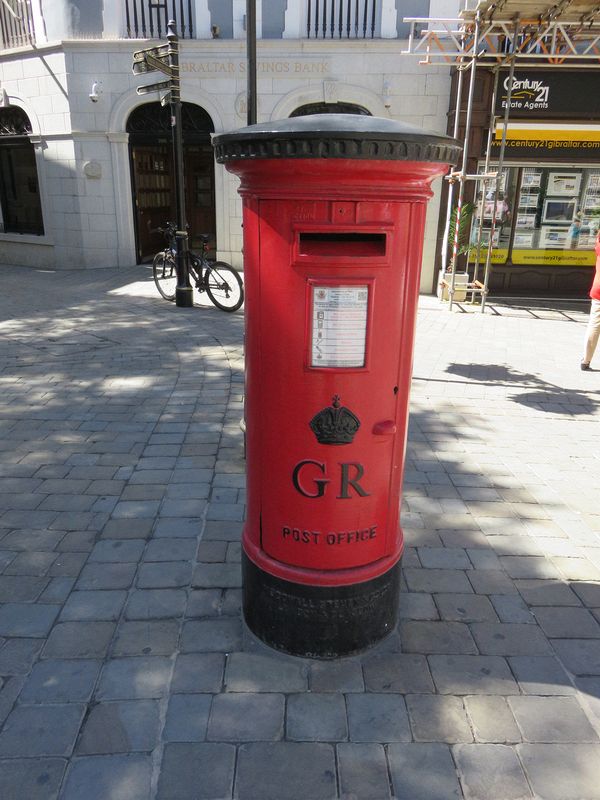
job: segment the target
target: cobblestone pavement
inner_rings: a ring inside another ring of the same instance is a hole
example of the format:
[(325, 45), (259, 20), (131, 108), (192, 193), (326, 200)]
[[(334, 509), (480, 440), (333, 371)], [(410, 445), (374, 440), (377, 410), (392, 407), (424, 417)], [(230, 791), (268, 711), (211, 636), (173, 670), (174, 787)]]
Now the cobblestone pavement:
[(403, 511), (406, 542), (400, 630), (361, 657), (322, 663), (274, 654), (244, 631), (240, 616), (240, 533), (244, 510), (244, 464), (239, 423), (242, 407), (242, 317), (204, 308), (178, 309), (157, 297), (145, 267), (132, 270), (53, 273), (3, 267), (0, 308), (0, 796), (4, 800), (391, 800), (448, 800), (452, 798), (580, 800), (600, 799), (600, 371), (578, 371), (586, 308), (563, 311), (492, 304), (485, 316), (459, 307), (452, 315), (433, 298), (421, 299)]

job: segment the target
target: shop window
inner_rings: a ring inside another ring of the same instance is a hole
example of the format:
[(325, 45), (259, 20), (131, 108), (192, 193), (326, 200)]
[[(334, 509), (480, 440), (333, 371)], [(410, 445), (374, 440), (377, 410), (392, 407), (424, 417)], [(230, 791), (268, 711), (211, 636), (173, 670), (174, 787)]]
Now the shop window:
[[(544, 165), (536, 166), (507, 167), (503, 170), (497, 200), (494, 202), (494, 187), (480, 182), (470, 239), (471, 250), (470, 261), (474, 261), (478, 241), (487, 249), (493, 216), (495, 207), (495, 221), (493, 237), (492, 263), (520, 265), (577, 266), (593, 265), (595, 259), (594, 248), (595, 240), (600, 224), (600, 169)], [(483, 173), (484, 168), (480, 165), (479, 172)]]
[(36, 162), (34, 150), (28, 135), (31, 131), (29, 119), (21, 109), (14, 107), (0, 110), (0, 232), (39, 235), (44, 233)]

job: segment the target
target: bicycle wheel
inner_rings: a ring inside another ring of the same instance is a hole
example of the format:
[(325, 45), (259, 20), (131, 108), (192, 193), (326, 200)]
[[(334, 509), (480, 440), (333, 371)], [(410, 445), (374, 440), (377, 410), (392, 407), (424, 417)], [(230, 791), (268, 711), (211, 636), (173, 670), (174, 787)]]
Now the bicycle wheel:
[(244, 300), (244, 293), (242, 281), (239, 275), (228, 263), (216, 261), (207, 267), (205, 275), (205, 285), (208, 296), (216, 307), (228, 312), (233, 312), (240, 308)]
[(172, 254), (166, 251), (162, 251), (155, 256), (153, 262), (153, 273), (154, 281), (159, 292), (166, 300), (173, 301), (175, 297), (177, 282), (176, 264)]

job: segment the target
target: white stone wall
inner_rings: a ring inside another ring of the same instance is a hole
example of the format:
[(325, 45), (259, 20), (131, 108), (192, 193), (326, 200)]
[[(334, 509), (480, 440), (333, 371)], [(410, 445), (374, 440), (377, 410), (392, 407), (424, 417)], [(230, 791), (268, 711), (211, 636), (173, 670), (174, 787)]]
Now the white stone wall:
[[(46, 235), (38, 248), (24, 248), (20, 263), (36, 262), (48, 266), (48, 249), (53, 247), (55, 267), (125, 266), (136, 262), (126, 123), (130, 112), (141, 103), (157, 101), (158, 95), (137, 96), (135, 87), (162, 79), (156, 73), (136, 77), (131, 72), (132, 52), (150, 43), (118, 40), (70, 42), (0, 59), (0, 87), (6, 89), (11, 102), (22, 106), (32, 120), (35, 135), (42, 137), (40, 179), (43, 194)], [(364, 106), (374, 115), (395, 118), (435, 132), (445, 132), (450, 82), (447, 68), (421, 66), (415, 58), (401, 55), (403, 43), (397, 40), (284, 40), (260, 40), (258, 48), (258, 122), (285, 117), (304, 103), (346, 101)], [(182, 100), (202, 106), (212, 117), (216, 133), (246, 125), (246, 80), (245, 41), (239, 40), (186, 40), (181, 43)], [(215, 182), (218, 256), (241, 267), (241, 204), (236, 190), (237, 180), (217, 164)], [(438, 190), (428, 209), (422, 290), (429, 291), (432, 285), (439, 200)], [(94, 83), (98, 84), (97, 103), (89, 98)], [(7, 261), (4, 246), (0, 260)], [(15, 249), (8, 251), (13, 262)]]

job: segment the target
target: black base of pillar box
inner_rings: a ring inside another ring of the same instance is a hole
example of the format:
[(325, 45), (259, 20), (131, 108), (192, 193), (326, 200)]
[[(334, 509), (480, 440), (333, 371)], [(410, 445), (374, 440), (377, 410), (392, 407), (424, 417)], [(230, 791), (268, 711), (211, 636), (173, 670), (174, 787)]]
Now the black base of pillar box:
[(364, 651), (391, 633), (397, 624), (400, 585), (400, 561), (384, 574), (372, 580), (351, 585), (326, 587), (292, 583), (273, 576), (258, 567), (243, 552), (243, 606), (245, 620), (251, 631), (267, 645), (290, 654), (311, 658), (331, 659)]

